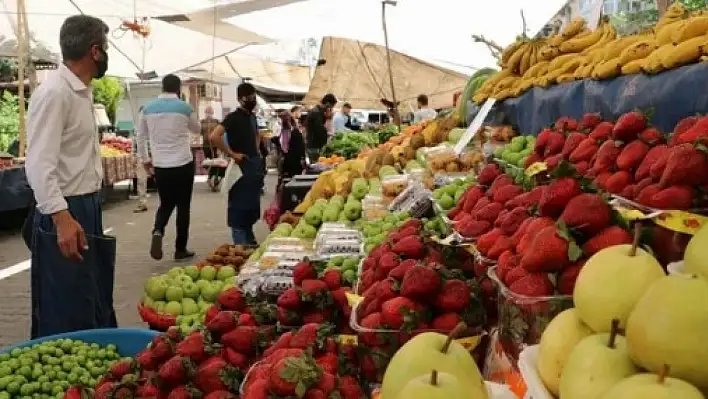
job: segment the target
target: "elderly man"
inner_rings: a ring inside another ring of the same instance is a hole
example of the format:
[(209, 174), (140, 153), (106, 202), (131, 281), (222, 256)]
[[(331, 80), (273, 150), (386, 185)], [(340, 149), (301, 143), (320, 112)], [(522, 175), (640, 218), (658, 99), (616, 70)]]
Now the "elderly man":
[[(210, 105), (205, 108), (205, 118), (201, 120), (201, 132), (203, 145), (204, 159), (214, 159), (218, 158), (218, 151), (210, 143), (209, 138), (210, 132), (214, 130), (219, 123), (217, 119), (213, 117), (214, 111)], [(215, 192), (218, 188), (221, 177), (220, 168), (213, 167), (209, 167), (207, 184)]]
[(117, 327), (113, 305), (113, 292), (115, 257), (115, 240), (103, 235), (100, 191), (103, 177), (98, 130), (94, 118), (91, 79), (103, 77), (107, 69), (107, 40), (108, 26), (98, 18), (78, 14), (66, 19), (60, 28), (59, 39), (63, 62), (33, 94), (30, 102), (27, 123), (28, 147), (26, 162), (27, 177), (37, 203), (33, 216), (31, 245), (32, 257), (31, 279), (32, 291), (32, 338), (85, 329)]

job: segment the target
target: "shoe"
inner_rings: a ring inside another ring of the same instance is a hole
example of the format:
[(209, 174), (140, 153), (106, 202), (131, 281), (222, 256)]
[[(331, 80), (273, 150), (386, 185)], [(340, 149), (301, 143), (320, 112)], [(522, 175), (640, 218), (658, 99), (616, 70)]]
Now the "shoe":
[(178, 261), (192, 258), (195, 256), (195, 252), (188, 250), (184, 250), (182, 251), (176, 251), (174, 256), (174, 260)]
[(162, 242), (163, 236), (159, 233), (153, 233), (151, 242), (150, 253), (151, 257), (155, 260), (161, 260), (163, 257)]
[(142, 213), (147, 211), (148, 209), (146, 205), (140, 205), (134, 209), (133, 212), (136, 213)]

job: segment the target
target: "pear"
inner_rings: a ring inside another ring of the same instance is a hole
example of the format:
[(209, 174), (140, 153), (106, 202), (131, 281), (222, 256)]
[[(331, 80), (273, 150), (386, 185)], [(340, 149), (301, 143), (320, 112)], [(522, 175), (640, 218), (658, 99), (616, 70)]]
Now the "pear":
[(434, 369), (430, 375), (423, 375), (415, 378), (406, 385), (395, 398), (402, 399), (477, 399), (478, 397), (473, 396), (465, 391), (465, 386), (456, 376), (446, 373), (439, 373)]
[(580, 319), (575, 309), (571, 308), (564, 311), (559, 314), (548, 324), (541, 337), (539, 347), (539, 353), (537, 367), (540, 376), (545, 385), (551, 393), (558, 396), (560, 378), (566, 362), (574, 346), (584, 338), (593, 334), (593, 333)]
[(708, 279), (708, 224), (700, 228), (689, 241), (684, 254), (684, 273), (696, 274)]
[(626, 378), (637, 373), (637, 369), (630, 359), (625, 340), (622, 336), (618, 335), (619, 320), (615, 319), (612, 323), (611, 332), (592, 335), (583, 339), (573, 348), (562, 372), (559, 389), (559, 397), (565, 399), (597, 399), (617, 383)]
[(467, 349), (453, 339), (467, 327), (461, 322), (448, 336), (437, 333), (428, 332), (417, 335), (401, 347), (393, 356), (386, 369), (381, 387), (381, 398), (388, 398), (405, 397), (399, 395), (402, 389), (413, 379), (420, 376), (429, 376), (434, 369), (441, 373), (447, 373), (456, 377), (462, 385), (467, 397), (473, 399), (488, 399), (488, 393), (480, 372), (474, 360)]
[(670, 368), (669, 375), (683, 380), (696, 386), (704, 392), (708, 392), (708, 280), (694, 275), (680, 274), (667, 276), (654, 283), (637, 304), (629, 319), (626, 331), (626, 336), (630, 355), (637, 365), (657, 374), (666, 363)]
[(661, 399), (670, 398), (693, 399), (706, 399), (703, 395), (697, 388), (686, 382), (678, 379), (667, 377), (669, 366), (664, 366), (660, 374), (638, 374), (625, 379), (618, 383), (603, 395), (600, 399)]
[(635, 227), (634, 241), (632, 245), (617, 245), (606, 248), (598, 252), (589, 258), (579, 273), (573, 293), (574, 304), (582, 320), (595, 332), (608, 332), (613, 319), (620, 319), (620, 328), (624, 328), (628, 317), (637, 302), (652, 283), (665, 276), (664, 270), (656, 259), (649, 253), (638, 247), (640, 232), (639, 223)]

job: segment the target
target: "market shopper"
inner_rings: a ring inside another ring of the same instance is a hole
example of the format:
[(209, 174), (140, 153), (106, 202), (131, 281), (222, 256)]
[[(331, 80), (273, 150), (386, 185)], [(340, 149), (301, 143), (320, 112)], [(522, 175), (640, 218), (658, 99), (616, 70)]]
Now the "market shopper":
[(282, 126), (279, 140), (279, 144), (282, 155), (282, 174), (281, 178), (289, 178), (302, 173), (304, 167), (305, 153), (305, 145), (303, 136), (299, 126), (300, 106), (295, 106), (288, 112), (284, 112), (281, 116), (281, 122)]
[(428, 107), (428, 96), (424, 94), (418, 95), (417, 102), (418, 110), (414, 114), (414, 123), (418, 123), (423, 121), (435, 119), (437, 116), (437, 112), (433, 109)]
[[(214, 116), (214, 109), (210, 106), (205, 107), (205, 117), (201, 121), (201, 131), (203, 150), (205, 159), (216, 159), (218, 156), (218, 151), (209, 143), (209, 135), (214, 128), (218, 125), (219, 121)], [(207, 183), (210, 188), (214, 191), (218, 188), (220, 180), (222, 176), (222, 169), (215, 167), (209, 167)]]
[(104, 76), (108, 66), (107, 45), (108, 26), (98, 18), (85, 15), (68, 17), (60, 28), (59, 39), (63, 62), (37, 89), (31, 97), (27, 121), (28, 147), (26, 161), (27, 178), (37, 202), (36, 211), (30, 214), (32, 229), (31, 245), (32, 338), (86, 329), (117, 327), (113, 302), (113, 293), (116, 247), (115, 238), (103, 235), (101, 192), (103, 175), (99, 139), (93, 108), (91, 81)]
[(212, 132), (210, 138), (212, 145), (230, 156), (241, 169), (242, 175), (228, 190), (227, 221), (231, 231), (234, 244), (257, 245), (252, 226), (260, 219), (260, 193), (264, 178), (264, 173), (260, 146), (261, 140), (259, 136), (257, 119), (253, 111), (256, 105), (256, 92), (254, 86), (249, 83), (241, 83), (236, 90), (240, 106), (224, 118), (223, 122)]
[(334, 133), (352, 131), (357, 131), (361, 128), (357, 125), (352, 123), (351, 112), (352, 108), (349, 103), (344, 103), (340, 111), (335, 114), (332, 121)]
[(338, 100), (334, 94), (329, 93), (322, 98), (321, 103), (310, 110), (307, 116), (307, 138), (306, 142), (307, 146), (307, 152), (311, 163), (316, 162), (323, 147), (327, 144), (328, 138), (328, 129), (326, 125), (327, 119), (327, 113), (331, 114), (333, 108), (336, 104)]
[[(177, 209), (176, 236), (174, 259), (179, 260), (192, 258), (195, 254), (187, 248), (189, 232), (192, 193), (193, 189), (195, 166), (190, 144), (190, 132), (199, 133), (201, 128), (191, 106), (180, 99), (181, 81), (175, 74), (165, 75), (162, 81), (162, 94), (145, 105), (138, 127), (138, 154), (146, 171), (154, 171), (154, 175), (160, 203), (156, 213), (150, 249), (150, 254), (156, 261), (163, 258), (162, 242), (166, 226), (175, 208)], [(148, 147), (152, 158), (148, 161)]]

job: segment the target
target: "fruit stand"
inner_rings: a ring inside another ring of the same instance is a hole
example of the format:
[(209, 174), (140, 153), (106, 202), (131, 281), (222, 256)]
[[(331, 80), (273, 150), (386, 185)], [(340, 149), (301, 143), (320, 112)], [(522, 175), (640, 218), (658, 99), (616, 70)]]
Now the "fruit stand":
[(110, 186), (118, 182), (131, 179), (135, 177), (136, 159), (132, 151), (133, 147), (132, 140), (119, 136), (108, 134), (104, 134), (101, 140), (101, 157), (104, 173), (103, 185)]

